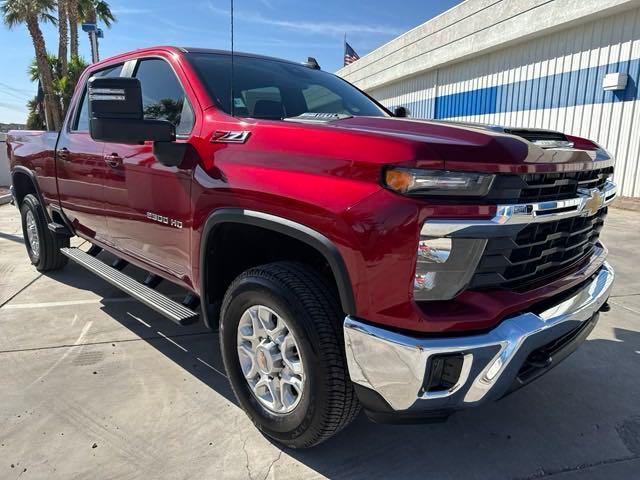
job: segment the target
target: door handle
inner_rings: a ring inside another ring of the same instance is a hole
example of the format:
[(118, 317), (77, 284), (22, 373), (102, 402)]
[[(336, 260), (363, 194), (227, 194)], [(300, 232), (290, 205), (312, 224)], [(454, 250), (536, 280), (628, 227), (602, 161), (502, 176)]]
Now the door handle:
[(62, 161), (68, 161), (70, 152), (68, 148), (64, 147), (62, 149), (58, 150), (58, 154), (57, 152), (58, 158)]
[(105, 155), (104, 159), (106, 164), (113, 168), (117, 168), (122, 165), (123, 162), (121, 157), (118, 154), (114, 153), (109, 155)]

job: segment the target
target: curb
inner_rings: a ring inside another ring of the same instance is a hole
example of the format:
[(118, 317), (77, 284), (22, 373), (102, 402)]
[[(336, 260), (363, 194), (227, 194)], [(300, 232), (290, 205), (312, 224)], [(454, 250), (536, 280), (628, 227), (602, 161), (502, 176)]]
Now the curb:
[(0, 205), (8, 204), (12, 200), (12, 196), (11, 194), (7, 194), (5, 195), (0, 195)]

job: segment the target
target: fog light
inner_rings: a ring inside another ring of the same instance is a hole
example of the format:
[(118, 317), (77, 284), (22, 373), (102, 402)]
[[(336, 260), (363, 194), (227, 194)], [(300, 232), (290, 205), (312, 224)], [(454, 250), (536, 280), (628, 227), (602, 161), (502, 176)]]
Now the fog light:
[(502, 367), (503, 363), (501, 357), (498, 357), (487, 371), (484, 376), (486, 381), (492, 381), (496, 376), (499, 372)]

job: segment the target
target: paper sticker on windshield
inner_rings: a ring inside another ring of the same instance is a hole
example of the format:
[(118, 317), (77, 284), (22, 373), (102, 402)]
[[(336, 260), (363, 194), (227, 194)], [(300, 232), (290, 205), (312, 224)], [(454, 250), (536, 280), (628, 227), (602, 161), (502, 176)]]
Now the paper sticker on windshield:
[(234, 99), (234, 107), (239, 108), (245, 108), (246, 106), (245, 102), (244, 101), (241, 97), (237, 97), (235, 98)]

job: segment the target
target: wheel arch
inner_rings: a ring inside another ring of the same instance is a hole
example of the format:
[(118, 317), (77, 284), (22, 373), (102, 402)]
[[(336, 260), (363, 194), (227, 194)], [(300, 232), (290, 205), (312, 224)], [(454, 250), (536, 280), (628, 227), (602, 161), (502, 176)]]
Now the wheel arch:
[(25, 196), (29, 194), (34, 194), (37, 198), (42, 206), (45, 213), (45, 217), (49, 223), (51, 221), (50, 216), (48, 211), (35, 174), (27, 168), (19, 165), (14, 167), (11, 173), (12, 184), (17, 207), (20, 208), (20, 205)]
[(200, 282), (200, 292), (204, 324), (209, 327), (214, 323), (213, 316), (208, 307), (214, 303), (210, 301), (208, 254), (219, 228), (229, 224), (238, 224), (255, 227), (279, 234), (304, 244), (314, 250), (325, 260), (329, 267), (336, 285), (341, 307), (345, 314), (354, 314), (356, 310), (355, 300), (349, 273), (343, 258), (335, 244), (323, 234), (304, 225), (279, 216), (256, 211), (234, 208), (225, 208), (214, 211), (207, 219), (204, 226), (200, 242), (199, 274)]

